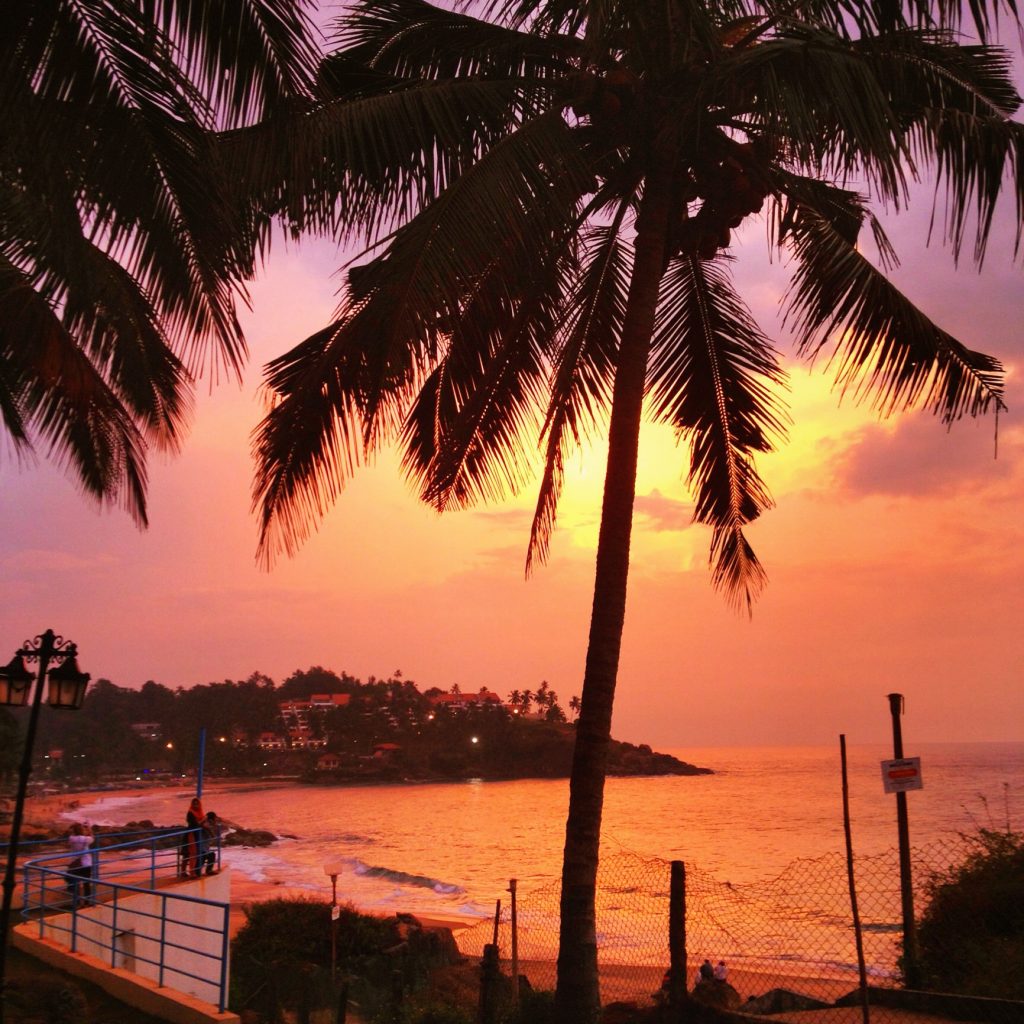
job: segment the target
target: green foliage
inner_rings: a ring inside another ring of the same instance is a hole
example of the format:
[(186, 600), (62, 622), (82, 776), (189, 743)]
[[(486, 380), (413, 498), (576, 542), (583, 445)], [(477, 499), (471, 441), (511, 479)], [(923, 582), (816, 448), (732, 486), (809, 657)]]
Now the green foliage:
[(521, 993), (519, 1005), (506, 1024), (556, 1024), (554, 996), (553, 992), (528, 990)]
[(476, 1016), (469, 1010), (445, 1004), (427, 1006), (411, 1005), (402, 1007), (398, 1012), (397, 1018), (390, 1010), (385, 1010), (382, 1015), (375, 1019), (375, 1023), (386, 1024), (473, 1024)]
[(43, 1006), (45, 1024), (66, 1024), (73, 1021), (83, 1022), (89, 1019), (88, 1001), (80, 988), (71, 981), (48, 990)]
[[(273, 1020), (280, 1008), (295, 1008), (303, 1005), (330, 1006), (332, 990), (330, 979), (331, 951), (331, 909), (329, 905), (312, 899), (279, 899), (256, 904), (247, 910), (247, 921), (232, 943), (232, 1005), (260, 1008)], [(393, 922), (359, 913), (349, 906), (343, 906), (337, 928), (337, 961), (339, 977), (358, 970), (361, 958), (377, 954), (397, 941)]]
[(919, 924), (918, 938), (923, 986), (928, 989), (972, 995), (1024, 1000), (1024, 833), (981, 828), (971, 839), (972, 850), (962, 863), (932, 878), (928, 885), (929, 901)]

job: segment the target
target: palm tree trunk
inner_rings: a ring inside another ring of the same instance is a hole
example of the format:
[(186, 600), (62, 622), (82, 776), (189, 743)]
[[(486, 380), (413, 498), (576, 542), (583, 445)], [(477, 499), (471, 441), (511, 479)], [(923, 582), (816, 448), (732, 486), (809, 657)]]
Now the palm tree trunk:
[(671, 161), (657, 161), (661, 172), (649, 175), (636, 224), (635, 255), (613, 393), (606, 475), (596, 562), (596, 576), (581, 708), (576, 730), (561, 889), (561, 922), (555, 1017), (563, 1024), (593, 1024), (600, 1012), (595, 915), (595, 895), (604, 787), (613, 703), (624, 619), (640, 425), (648, 357), (654, 325), (660, 281), (663, 274), (669, 216), (672, 206)]

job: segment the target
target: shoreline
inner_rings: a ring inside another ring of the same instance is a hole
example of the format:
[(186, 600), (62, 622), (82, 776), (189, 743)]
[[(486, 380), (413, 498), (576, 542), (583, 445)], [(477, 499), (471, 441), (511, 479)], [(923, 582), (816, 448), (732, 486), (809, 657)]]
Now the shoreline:
[[(182, 803), (196, 788), (186, 780), (183, 784), (168, 785), (163, 783), (33, 796), (26, 801), (23, 831), (46, 831), (52, 834), (65, 834), (71, 820), (90, 820), (90, 809), (107, 799), (127, 800), (149, 797), (158, 793), (181, 798)], [(835, 999), (857, 988), (856, 978), (825, 977), (815, 973), (801, 974), (786, 970), (752, 969), (729, 965), (729, 981), (743, 998), (760, 995), (772, 988), (781, 987), (814, 994), (817, 998)], [(319, 893), (280, 881), (257, 880), (230, 866), (231, 875), (229, 933), (233, 939), (247, 921), (247, 911), (252, 905), (276, 899), (304, 898), (329, 902), (329, 892)], [(600, 967), (602, 1002), (650, 1000), (661, 985), (665, 967), (601, 962)], [(480, 925), (482, 921), (454, 915), (411, 912), (425, 929), (449, 929), (463, 956), (471, 960), (482, 955), (474, 938), (463, 944), (459, 938)], [(291, 780), (263, 781), (214, 779), (204, 784), (204, 796), (294, 786)], [(520, 970), (536, 988), (554, 988), (556, 964), (553, 959), (521, 959)], [(387, 917), (374, 909), (355, 907), (359, 912)], [(506, 973), (509, 967), (507, 955), (502, 957)], [(699, 959), (687, 971), (692, 977)], [(126, 824), (123, 817), (116, 824)], [(7, 830), (0, 826), (0, 835)]]

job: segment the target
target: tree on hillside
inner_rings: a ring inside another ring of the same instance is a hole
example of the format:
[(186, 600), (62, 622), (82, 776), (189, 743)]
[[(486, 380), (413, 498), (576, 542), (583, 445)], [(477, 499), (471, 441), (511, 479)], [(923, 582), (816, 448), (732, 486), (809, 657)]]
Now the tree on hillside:
[(0, 425), (16, 449), (26, 452), (40, 446), (74, 474), (82, 491), (101, 502), (120, 502), (142, 526), (146, 521), (146, 452), (151, 445), (174, 451), (180, 444), (191, 405), (193, 379), (207, 361), (218, 372), (239, 372), (246, 352), (235, 306), (255, 265), (256, 243), (239, 218), (209, 129), (250, 123), (306, 90), (314, 60), (301, 0), (174, 0), (77, 3), (67, 0), (37, 0), (0, 4), (0, 103), (5, 115), (0, 142)]
[[(989, 45), (958, 45), (959, 3), (816, 0), (782, 7), (745, 0), (487, 0), (470, 5), (477, 18), (418, 0), (360, 0), (340, 22), (337, 47), (320, 68), (317, 100), (309, 109), (227, 138), (228, 158), (258, 217), (369, 246), (348, 270), (346, 292), (335, 320), (268, 365), (266, 382), (274, 400), (254, 443), (262, 558), (295, 551), (359, 465), (385, 444), (401, 444), (406, 472), (426, 502), (442, 510), (502, 497), (525, 482), (539, 444), (544, 462), (526, 567), (546, 558), (569, 452), (595, 435), (609, 409), (608, 451), (591, 622), (574, 756), (562, 880), (557, 1007), (566, 1024), (591, 1024), (599, 1009), (594, 905), (604, 782), (626, 598), (639, 434), (643, 413), (675, 428), (687, 449), (696, 520), (710, 527), (712, 579), (739, 607), (749, 607), (766, 579), (743, 529), (772, 504), (753, 460), (783, 436), (783, 373), (773, 344), (753, 319), (730, 277), (732, 233), (760, 212), (793, 277), (784, 305), (798, 353), (832, 366), (840, 387), (889, 414), (914, 406), (929, 408), (945, 423), (1001, 407), (1001, 367), (936, 326), (887, 280), (895, 255), (869, 202), (901, 207), (916, 176), (934, 172), (953, 251), (982, 257), (1005, 174), (1013, 176), (1021, 216), (1024, 156), (1006, 53)], [(983, 39), (997, 7), (1016, 19), (1010, 0), (969, 6)]]
[(573, 715), (573, 719), (574, 721), (579, 712), (581, 707), (581, 702), (578, 694), (570, 698), (568, 705)]

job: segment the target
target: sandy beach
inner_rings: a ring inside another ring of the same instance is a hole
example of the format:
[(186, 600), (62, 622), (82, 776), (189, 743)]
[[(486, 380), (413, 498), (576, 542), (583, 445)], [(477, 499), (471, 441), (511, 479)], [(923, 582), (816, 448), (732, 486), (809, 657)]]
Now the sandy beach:
[[(82, 791), (29, 796), (26, 800), (21, 833), (60, 833), (67, 830), (68, 822), (64, 815), (77, 810), (88, 821), (88, 807), (110, 797), (129, 798), (149, 796), (156, 792), (169, 794), (180, 793), (183, 804), (194, 791), (194, 784), (168, 785), (161, 782), (124, 788)], [(291, 781), (255, 781), (214, 779), (204, 783), (204, 800), (209, 793), (245, 792), (255, 789), (277, 788), (295, 784)], [(0, 838), (8, 838), (10, 829), (9, 822), (0, 823)], [(13, 807), (13, 800), (0, 800), (0, 809), (10, 812)], [(158, 821), (157, 825), (172, 824)], [(184, 827), (184, 814), (182, 814), (182, 827)]]

